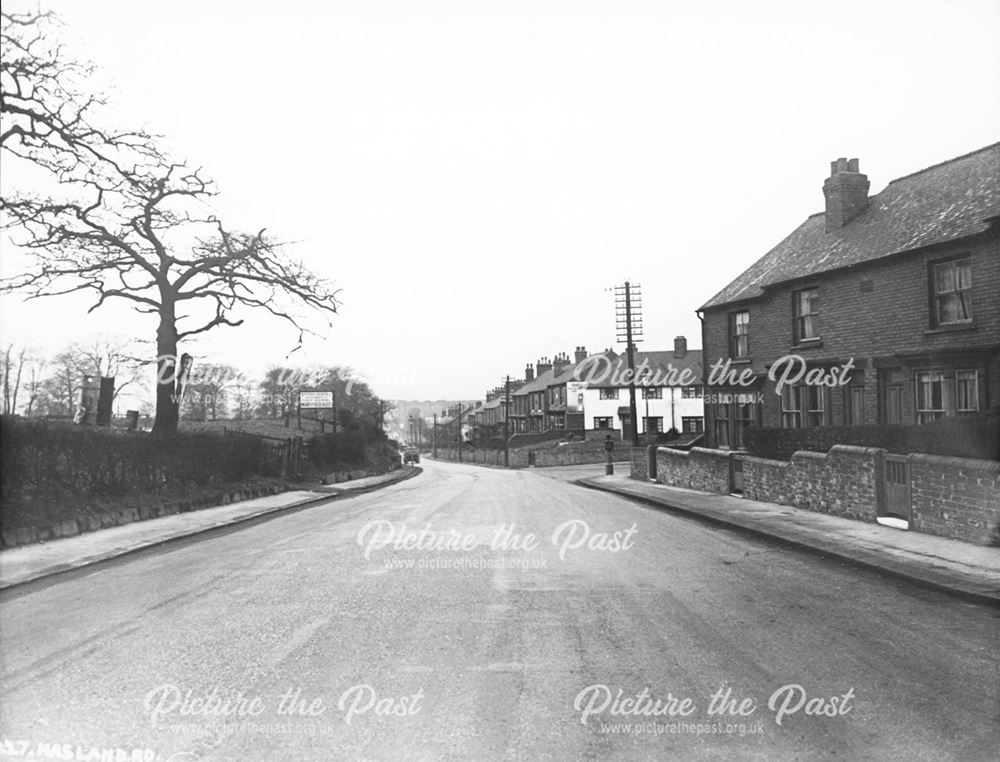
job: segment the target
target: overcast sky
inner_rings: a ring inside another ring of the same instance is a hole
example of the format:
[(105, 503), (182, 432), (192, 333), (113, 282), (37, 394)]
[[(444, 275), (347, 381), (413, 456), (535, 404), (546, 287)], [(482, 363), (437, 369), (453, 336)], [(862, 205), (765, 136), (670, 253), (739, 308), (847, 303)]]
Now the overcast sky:
[[(627, 279), (643, 284), (646, 350), (666, 349), (679, 333), (701, 347), (697, 308), (824, 204), (821, 188), (832, 158), (858, 157), (875, 194), (896, 178), (1000, 140), (1000, 2), (993, 0), (684, 3), (659, 0), (454, 2), (191, 0), (165, 2), (66, 0), (42, 4), (60, 14), (69, 51), (99, 66), (97, 83), (113, 94), (113, 121), (166, 135), (169, 150), (206, 169), (219, 185), (218, 212), (233, 227), (268, 230), (297, 244), (294, 253), (337, 282), (344, 306), (325, 340), (311, 339), (295, 362), (358, 366), (383, 398), (475, 398), (529, 362), (583, 345), (593, 352), (615, 345), (612, 286)], [(0, 303), (2, 340), (52, 349), (101, 331), (153, 338), (155, 323), (124, 308), (83, 316), (88, 304), (69, 297), (24, 304), (7, 296)], [(256, 370), (284, 362), (297, 334), (263, 315), (239, 329), (221, 328), (199, 340), (192, 354)], [(10, 1), (6, 11), (37, 5)]]

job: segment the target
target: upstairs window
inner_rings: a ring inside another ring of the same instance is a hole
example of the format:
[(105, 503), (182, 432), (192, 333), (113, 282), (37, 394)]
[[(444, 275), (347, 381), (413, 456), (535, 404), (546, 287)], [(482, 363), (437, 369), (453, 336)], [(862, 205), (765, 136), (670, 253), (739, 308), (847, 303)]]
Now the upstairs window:
[(735, 358), (745, 358), (749, 356), (748, 341), (749, 319), (749, 311), (730, 312), (729, 321), (730, 357)]
[(703, 388), (700, 386), (688, 386), (682, 387), (682, 398), (685, 399), (703, 398)]
[(935, 326), (972, 322), (972, 281), (971, 258), (965, 258), (932, 264), (933, 317)]
[(662, 399), (662, 387), (643, 387), (643, 399)]
[(818, 289), (813, 288), (793, 292), (793, 312), (794, 316), (793, 329), (794, 343), (800, 343), (819, 339), (818, 322), (818, 314), (819, 300)]
[(618, 389), (616, 388), (601, 388), (599, 391), (599, 398), (602, 400), (616, 400), (619, 398)]

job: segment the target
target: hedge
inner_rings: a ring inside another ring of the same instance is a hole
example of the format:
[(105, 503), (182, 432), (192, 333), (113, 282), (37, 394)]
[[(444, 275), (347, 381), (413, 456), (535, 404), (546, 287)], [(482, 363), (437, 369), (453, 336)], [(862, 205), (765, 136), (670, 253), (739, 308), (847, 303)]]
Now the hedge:
[(5, 416), (0, 421), (0, 499), (5, 503), (12, 500), (155, 492), (184, 486), (237, 481), (259, 475), (265, 448), (260, 439), (253, 437), (236, 437), (207, 433), (181, 433), (163, 438), (146, 433), (41, 421)]
[(786, 460), (796, 451), (803, 450), (827, 452), (836, 444), (883, 448), (891, 452), (905, 455), (915, 453), (993, 460), (1000, 460), (1000, 417), (994, 414), (972, 417), (948, 417), (925, 425), (870, 425), (850, 427), (784, 428), (750, 428), (745, 431), (744, 443), (750, 453), (763, 457)]

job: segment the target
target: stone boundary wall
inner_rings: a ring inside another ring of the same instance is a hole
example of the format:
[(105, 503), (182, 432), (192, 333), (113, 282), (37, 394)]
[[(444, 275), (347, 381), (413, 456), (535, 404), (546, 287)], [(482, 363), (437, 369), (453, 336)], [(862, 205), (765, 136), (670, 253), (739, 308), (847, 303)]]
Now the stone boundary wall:
[[(27, 527), (3, 528), (0, 532), (2, 547), (9, 548), (73, 536), (83, 533), (171, 515), (227, 505), (238, 502), (276, 494), (296, 488), (293, 484), (278, 480), (262, 483), (211, 489), (186, 497), (159, 498), (155, 496), (140, 495), (135, 498), (138, 505), (90, 512), (53, 524)], [(354, 469), (331, 472), (326, 475), (323, 483), (330, 484), (389, 473), (397, 470), (402, 466), (396, 465), (387, 470), (358, 467)]]
[(73, 536), (83, 533), (186, 512), (209, 508), (280, 493), (288, 489), (285, 484), (274, 483), (255, 485), (205, 493), (194, 497), (160, 500), (146, 498), (137, 506), (96, 512), (63, 521), (52, 525), (2, 529), (2, 544), (7, 548)]
[[(742, 454), (743, 496), (748, 499), (791, 506), (832, 515), (872, 522), (876, 521), (882, 496), (883, 459), (887, 452), (883, 449), (835, 444), (827, 454), (800, 450), (788, 461), (771, 460)], [(911, 453), (907, 458), (910, 476), (911, 510), (911, 530), (979, 544), (1000, 546), (1000, 462)], [(730, 494), (733, 460), (737, 453), (696, 447), (687, 452), (660, 447), (656, 451), (658, 483), (723, 494)], [(632, 451), (632, 477), (648, 480), (646, 452), (640, 448)]]
[(684, 451), (660, 446), (656, 452), (657, 473), (656, 481), (663, 484), (725, 494), (730, 492), (730, 473), (733, 452), (695, 447), (688, 451)]
[[(532, 451), (520, 450), (509, 450), (509, 467), (514, 468), (522, 468), (531, 465), (538, 467), (547, 467), (606, 463), (606, 454), (603, 447), (583, 450), (569, 446), (547, 449), (541, 449)], [(462, 448), (462, 463), (504, 467), (503, 450), (491, 450)], [(457, 448), (439, 448), (437, 450), (437, 459), (458, 462)], [(628, 460), (630, 456), (624, 447), (616, 446), (613, 456), (614, 462), (619, 463)], [(534, 452), (534, 463), (529, 463), (529, 452)]]
[[(463, 447), (461, 462), (472, 464), (504, 467), (504, 453), (502, 449), (496, 450), (480, 448), (473, 448)], [(526, 452), (510, 449), (509, 456), (510, 467), (524, 467), (528, 465)], [(438, 447), (436, 459), (454, 462), (458, 462), (458, 448), (446, 448)], [(421, 455), (435, 457), (430, 452), (426, 452)]]
[(805, 451), (796, 452), (788, 462), (745, 456), (743, 460), (743, 496), (748, 499), (787, 505), (827, 514), (874, 522), (877, 516), (880, 466), (884, 450), (836, 444), (827, 454)]
[(649, 479), (648, 457), (649, 447), (633, 447), (630, 454), (631, 466), (631, 476), (638, 479), (645, 480)]

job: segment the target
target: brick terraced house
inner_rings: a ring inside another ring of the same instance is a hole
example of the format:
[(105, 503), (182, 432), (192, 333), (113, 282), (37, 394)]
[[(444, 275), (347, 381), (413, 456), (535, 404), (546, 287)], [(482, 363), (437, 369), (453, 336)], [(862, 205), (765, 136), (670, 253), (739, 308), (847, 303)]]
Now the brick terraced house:
[[(798, 228), (701, 307), (706, 388), (706, 436), (708, 447), (738, 449), (745, 429), (752, 426), (789, 427), (835, 426), (883, 423), (925, 423), (941, 417), (977, 414), (1000, 402), (1000, 142), (892, 181), (878, 195), (868, 196), (869, 184), (856, 159), (834, 161), (824, 185), (825, 210), (806, 219)], [(804, 383), (803, 370), (826, 385)]]

